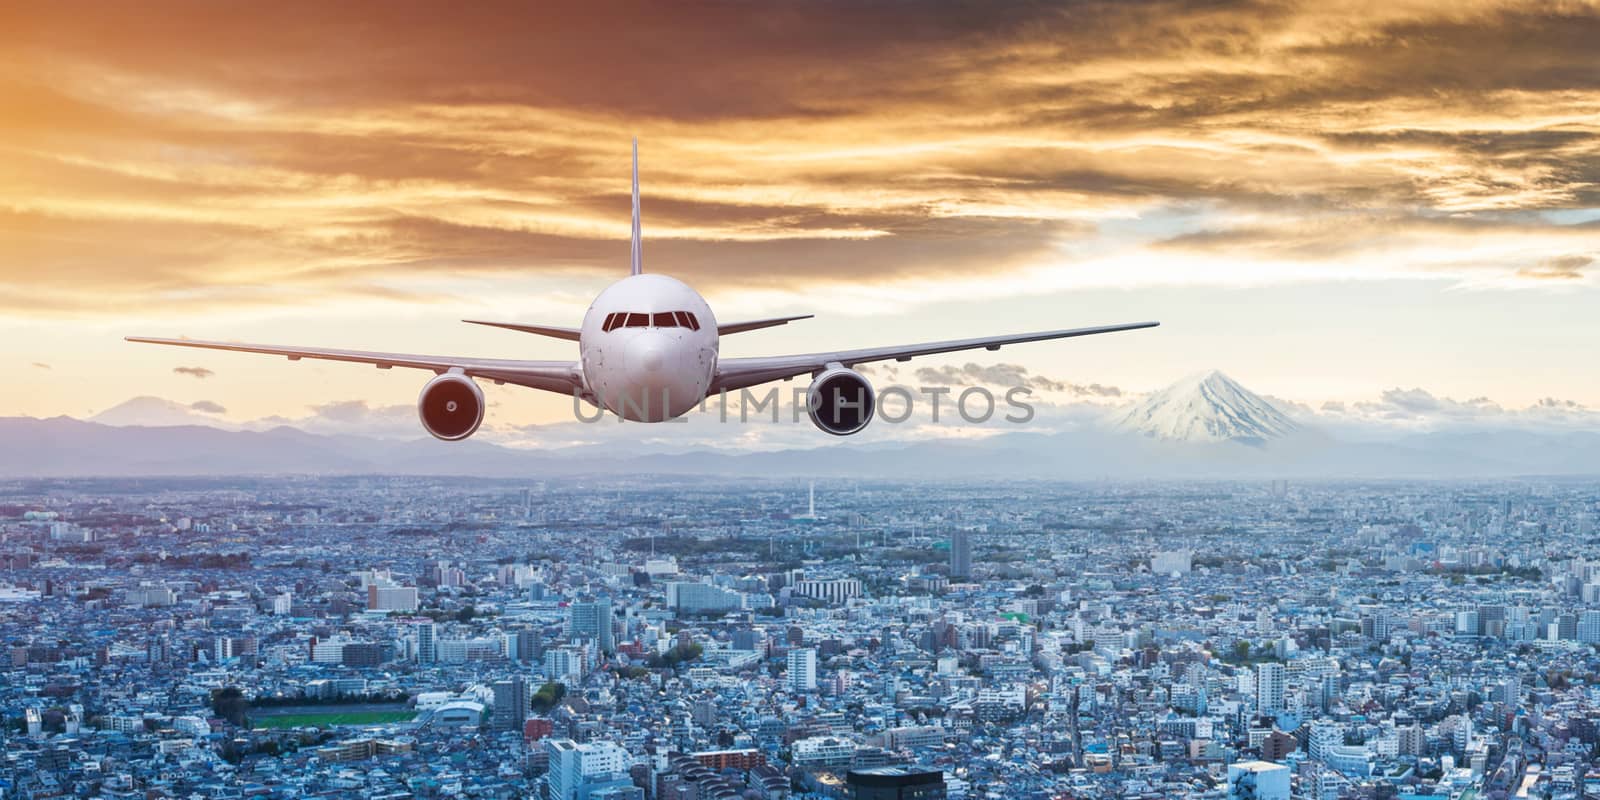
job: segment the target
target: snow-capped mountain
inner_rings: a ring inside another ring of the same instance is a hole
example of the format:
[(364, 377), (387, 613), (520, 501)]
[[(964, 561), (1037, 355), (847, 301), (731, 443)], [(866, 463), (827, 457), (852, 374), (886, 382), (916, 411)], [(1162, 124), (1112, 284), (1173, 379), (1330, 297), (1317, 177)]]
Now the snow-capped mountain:
[(225, 429), (235, 429), (239, 427), (229, 423), (219, 415), (222, 410), (220, 406), (203, 401), (186, 405), (167, 399), (151, 396), (139, 396), (128, 400), (88, 418), (88, 421), (111, 426), (125, 427), (129, 426), (160, 427), (194, 425)]
[(1213, 370), (1186, 378), (1150, 396), (1114, 419), (1113, 425), (1116, 429), (1162, 440), (1190, 442), (1213, 442), (1234, 441), (1258, 446), (1300, 431), (1301, 426), (1265, 399), (1253, 393), (1219, 371)]

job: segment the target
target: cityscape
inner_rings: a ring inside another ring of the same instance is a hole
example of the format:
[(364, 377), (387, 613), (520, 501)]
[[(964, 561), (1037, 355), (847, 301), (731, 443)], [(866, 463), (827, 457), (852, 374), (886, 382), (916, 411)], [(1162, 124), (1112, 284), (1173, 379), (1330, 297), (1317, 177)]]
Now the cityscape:
[(10, 480), (0, 486), (1, 797), (326, 797), (665, 798), (1228, 798), (1586, 797), (1600, 795), (1600, 562), (1583, 556), (1600, 534), (1600, 492), (1584, 480), (1451, 482), (919, 483), (667, 478), (650, 485), (611, 477), (533, 481), (375, 477)]

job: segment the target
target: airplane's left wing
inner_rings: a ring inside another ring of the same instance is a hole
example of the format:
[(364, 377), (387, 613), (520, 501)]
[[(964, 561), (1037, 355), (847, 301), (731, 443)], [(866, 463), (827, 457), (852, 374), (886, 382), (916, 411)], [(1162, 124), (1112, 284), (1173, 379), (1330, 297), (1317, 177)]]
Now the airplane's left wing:
[(717, 375), (710, 388), (709, 393), (735, 390), (768, 382), (820, 371), (833, 363), (848, 367), (863, 363), (888, 360), (907, 361), (914, 357), (976, 349), (998, 350), (1001, 346), (1154, 327), (1159, 326), (1159, 322), (1140, 322), (1124, 324), (945, 341), (919, 344), (770, 357), (723, 359), (719, 361)]
[(371, 364), (382, 370), (397, 367), (429, 370), (439, 374), (459, 369), (466, 376), (560, 393), (569, 393), (581, 387), (581, 374), (576, 361), (534, 361), (404, 354), (349, 350), (268, 345), (182, 339), (139, 337), (126, 337), (126, 341), (176, 346), (284, 356), (291, 360), (312, 359)]

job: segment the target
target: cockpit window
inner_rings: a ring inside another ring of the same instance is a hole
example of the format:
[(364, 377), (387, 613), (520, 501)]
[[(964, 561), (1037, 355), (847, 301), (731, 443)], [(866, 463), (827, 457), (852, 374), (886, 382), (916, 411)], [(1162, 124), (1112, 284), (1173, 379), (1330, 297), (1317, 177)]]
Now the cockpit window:
[(660, 328), (686, 328), (697, 331), (701, 328), (694, 313), (683, 311), (647, 313), (615, 312), (607, 315), (602, 325), (602, 332), (608, 332), (622, 327), (637, 328), (653, 327)]

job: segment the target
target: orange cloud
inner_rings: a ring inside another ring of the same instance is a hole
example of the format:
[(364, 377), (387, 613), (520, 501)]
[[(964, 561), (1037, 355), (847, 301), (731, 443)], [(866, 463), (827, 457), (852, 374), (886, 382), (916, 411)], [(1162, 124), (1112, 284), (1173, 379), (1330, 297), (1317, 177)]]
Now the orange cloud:
[[(1600, 230), (1549, 213), (1600, 208), (1600, 77), (1592, 67), (1600, 5), (1534, 2), (939, 4), (908, 14), (893, 6), (839, 4), (824, 14), (778, 6), (753, 16), (733, 7), (600, 3), (581, 12), (484, 3), (449, 9), (429, 4), (57, 4), (0, 11), (0, 173), (0, 306), (13, 313), (117, 313), (148, 304), (285, 304), (348, 296), (436, 302), (417, 282), (447, 274), (522, 275), (534, 270), (618, 273), (627, 223), (626, 139), (642, 136), (650, 267), (730, 290), (786, 290), (829, 282), (969, 281), (1071, 267), (1114, 255), (1256, 259), (1252, 274), (1323, 277), (1351, 252), (1368, 258), (1354, 278), (1426, 273), (1511, 281), (1552, 277), (1547, 265), (1600, 255)], [(1204, 259), (1184, 279), (1236, 280)], [(1182, 226), (1129, 222), (1182, 215)], [(1580, 268), (1555, 276), (1585, 281)]]

